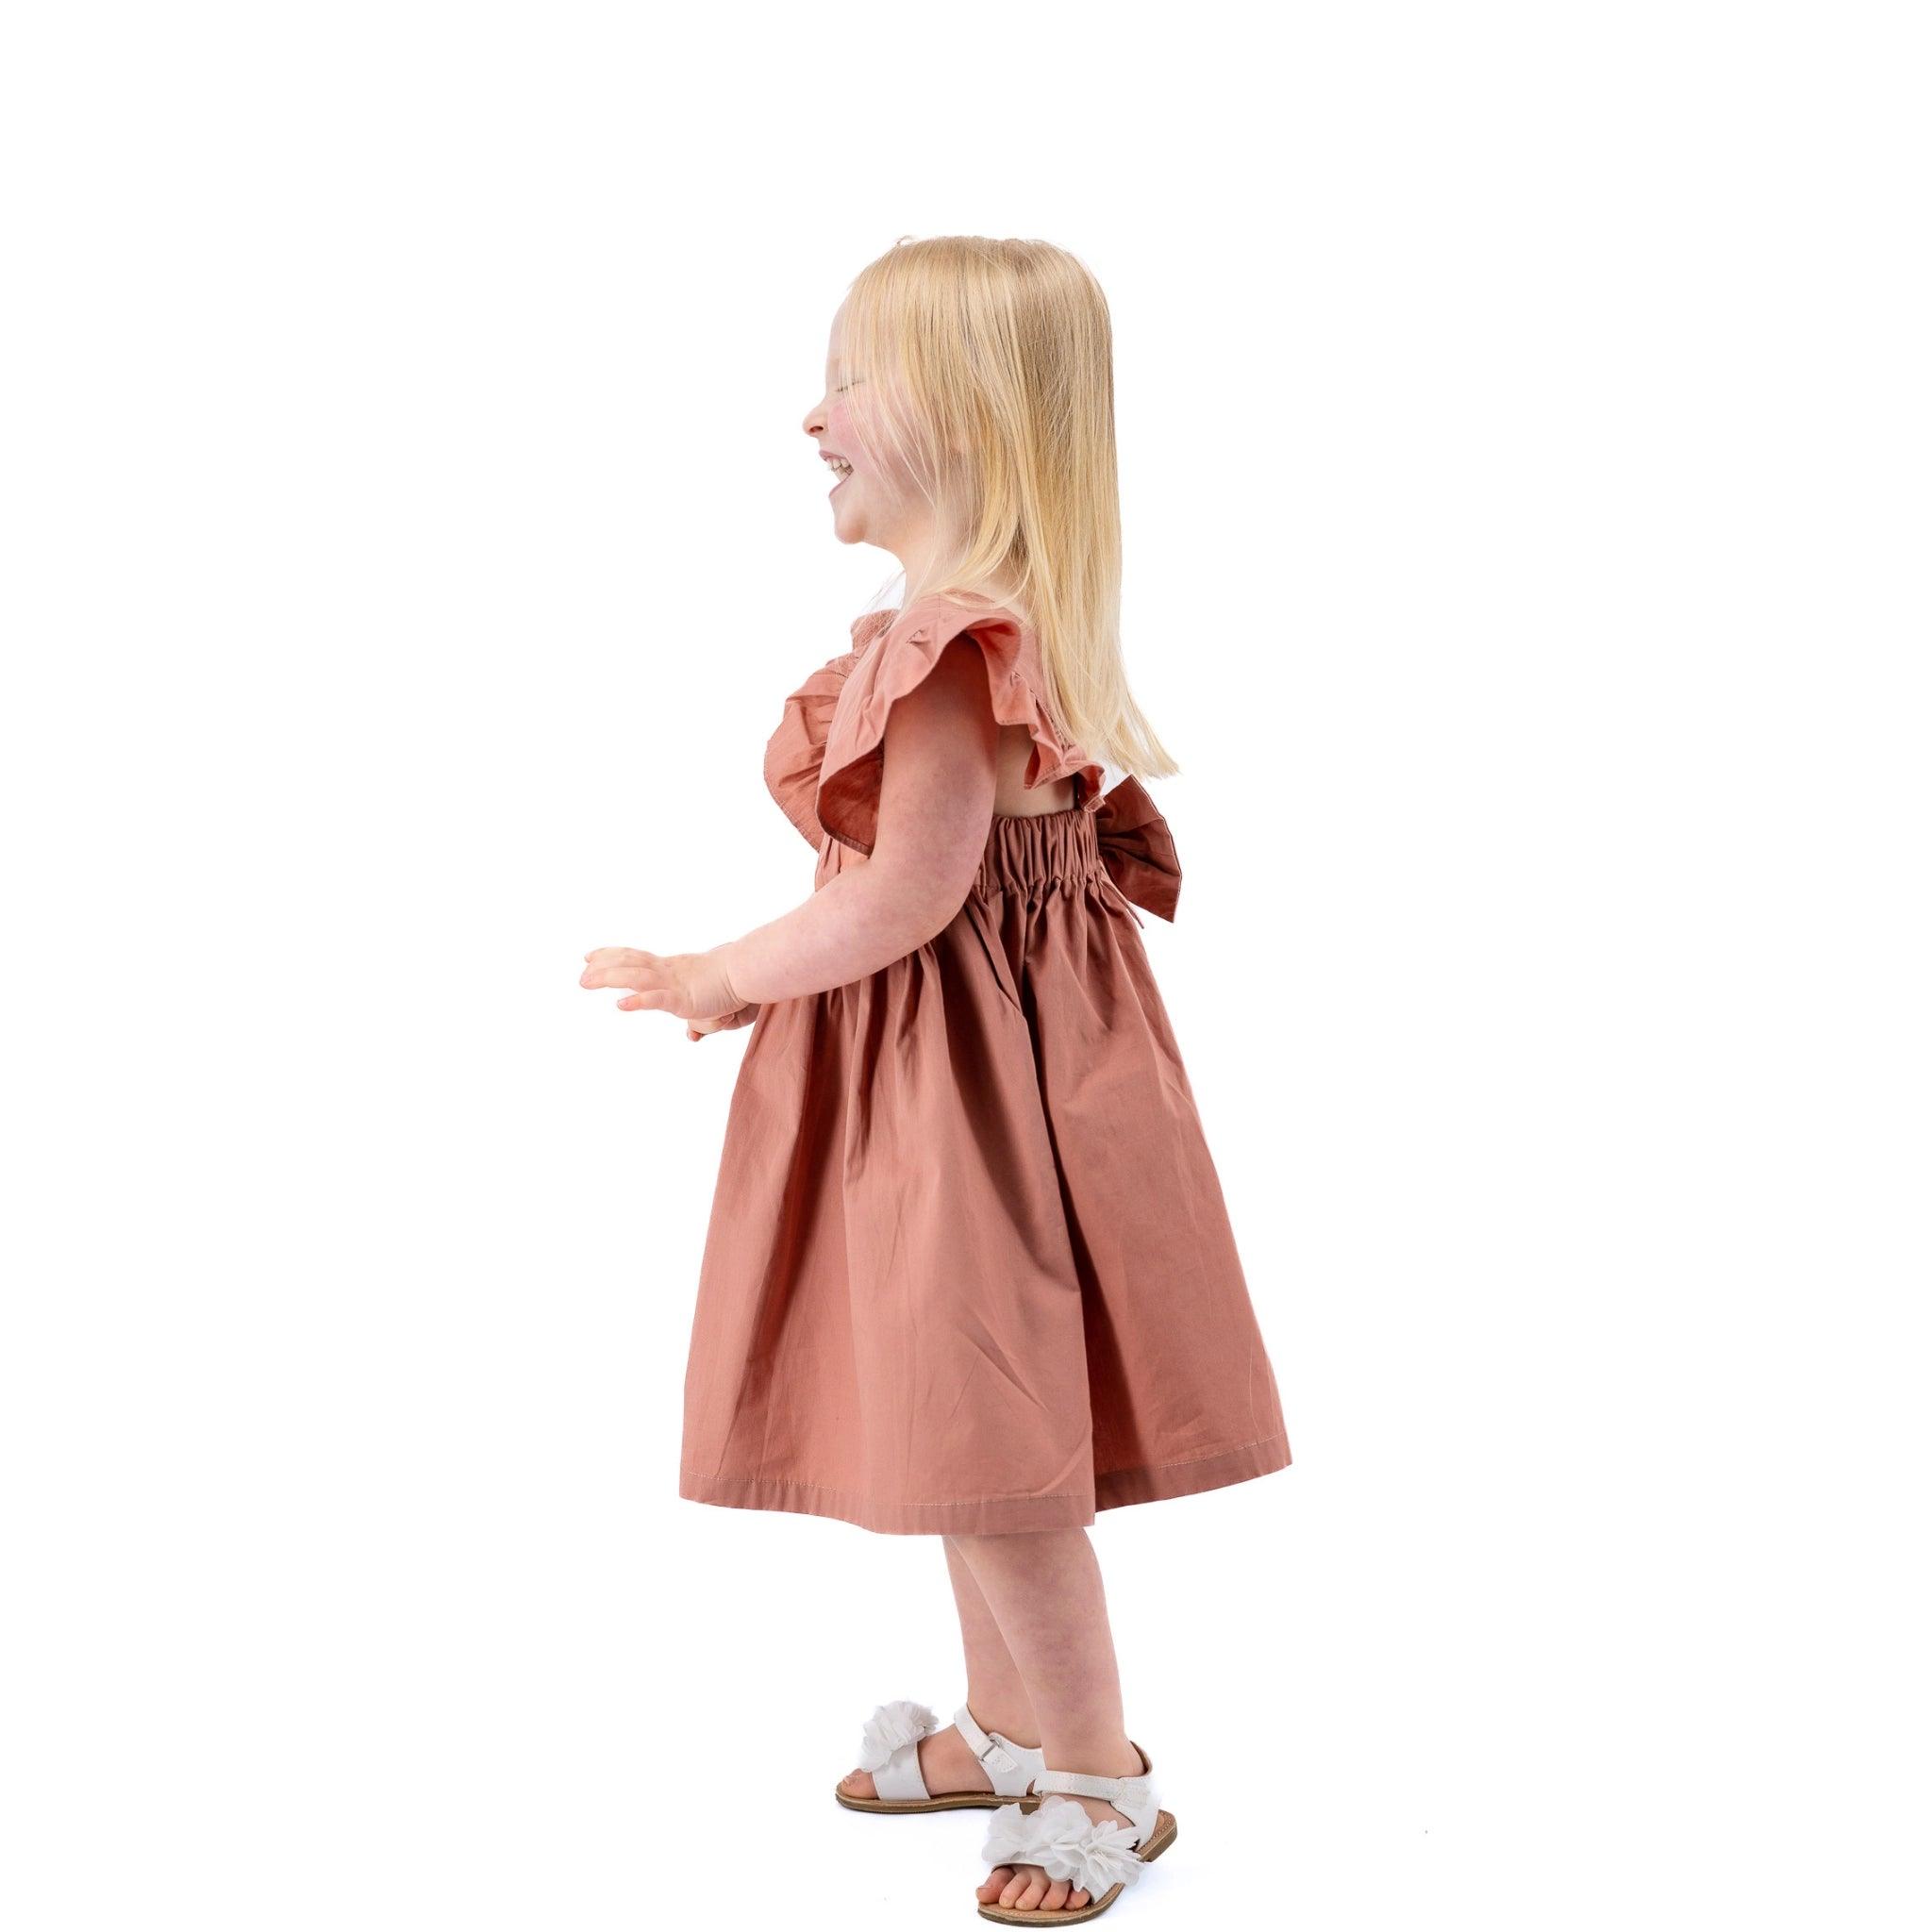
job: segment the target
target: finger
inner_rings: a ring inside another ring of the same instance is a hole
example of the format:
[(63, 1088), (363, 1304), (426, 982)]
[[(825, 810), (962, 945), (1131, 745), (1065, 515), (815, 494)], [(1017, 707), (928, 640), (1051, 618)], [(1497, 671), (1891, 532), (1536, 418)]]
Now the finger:
[(647, 990), (630, 993), (616, 1002), (615, 1009), (621, 1011), (642, 1010), (666, 1010), (674, 1007), (677, 995), (668, 990)]
[(580, 978), (580, 985), (587, 988), (622, 987), (640, 990), (669, 985), (672, 976), (654, 964), (607, 964), (586, 968)]
[(586, 962), (592, 965), (607, 964), (637, 965), (646, 962), (654, 962), (660, 957), (647, 951), (621, 946), (595, 948), (584, 956)]

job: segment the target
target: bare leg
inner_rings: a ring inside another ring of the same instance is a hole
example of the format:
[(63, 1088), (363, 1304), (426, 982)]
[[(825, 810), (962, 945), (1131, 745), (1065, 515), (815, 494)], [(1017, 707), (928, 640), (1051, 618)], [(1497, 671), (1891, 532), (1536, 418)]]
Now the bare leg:
[[(1037, 1748), (1041, 1740), (1025, 1687), (983, 1594), (950, 1537), (943, 1541), (959, 1621), (967, 1676), (966, 1705), (983, 1729), (999, 1732), (1017, 1742)], [(920, 1770), (929, 1791), (991, 1790), (991, 1778), (955, 1726), (949, 1724), (919, 1744)], [(871, 1774), (857, 1770), (841, 1781), (841, 1789), (858, 1797), (874, 1797), (876, 1788)]]
[(1041, 1738), (1028, 1690), (981, 1588), (953, 1538), (944, 1539), (947, 1564), (961, 1624), (968, 1686), (967, 1706), (983, 1729), (997, 1731), (1015, 1741), (1037, 1749)]
[[(1029, 1694), (1049, 1767), (1109, 1776), (1139, 1774), (1143, 1760), (1124, 1732), (1121, 1688), (1098, 1562), (1084, 1528), (951, 1539), (980, 1590)], [(1028, 1909), (1075, 1908), (1089, 1901), (1086, 1892), (1049, 1878), (1039, 1866), (997, 1867), (976, 1891), (980, 1901)], [(1122, 1813), (1098, 1800), (1076, 1799), (1094, 1819), (1128, 1823)]]

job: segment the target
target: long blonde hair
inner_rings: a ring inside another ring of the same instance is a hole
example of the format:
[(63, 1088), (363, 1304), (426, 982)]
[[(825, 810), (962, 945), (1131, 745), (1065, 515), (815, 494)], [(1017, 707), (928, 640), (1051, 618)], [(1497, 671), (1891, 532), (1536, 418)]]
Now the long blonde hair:
[(1066, 735), (1094, 758), (1143, 778), (1177, 772), (1128, 690), (1120, 641), (1121, 542), (1109, 309), (1096, 278), (1073, 255), (1045, 242), (946, 236), (901, 239), (853, 280), (844, 302), (843, 355), (848, 375), (866, 386), (854, 431), (869, 459), (893, 464), (922, 488), (952, 542), (905, 589), (905, 607), (939, 592), (991, 596), (1015, 608), (1038, 639), (1047, 703)]

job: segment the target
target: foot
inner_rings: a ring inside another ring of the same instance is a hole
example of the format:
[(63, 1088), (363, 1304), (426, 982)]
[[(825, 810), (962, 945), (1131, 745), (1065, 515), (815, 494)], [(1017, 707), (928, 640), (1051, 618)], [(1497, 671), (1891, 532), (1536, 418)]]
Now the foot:
[[(920, 1740), (917, 1749), (921, 1774), (929, 1793), (937, 1796), (967, 1791), (991, 1793), (992, 1782), (979, 1759), (954, 1724), (950, 1724)], [(869, 1772), (856, 1770), (841, 1780), (840, 1789), (850, 1797), (871, 1799), (877, 1796), (874, 1779)]]
[[(1053, 1879), (1037, 1864), (994, 1867), (974, 1893), (980, 1903), (1028, 1910), (1076, 1910), (1090, 1903), (1089, 1892), (1063, 1880)], [(1080, 1805), (1094, 1821), (1132, 1825), (1132, 1821), (1105, 1801), (1077, 1797), (1072, 1801)]]

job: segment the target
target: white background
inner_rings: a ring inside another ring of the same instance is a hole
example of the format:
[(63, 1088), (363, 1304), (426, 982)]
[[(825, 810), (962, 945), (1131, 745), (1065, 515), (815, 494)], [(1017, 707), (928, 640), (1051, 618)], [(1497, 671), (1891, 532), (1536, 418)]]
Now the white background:
[(1184, 774), (1157, 787), (1187, 878), (1176, 924), (1146, 930), (1221, 1172), (1290, 1422), (1290, 1472), (1098, 1523), (1129, 1701), (1182, 1836), (1113, 1924), (1541, 1927), (1924, 1924), (1927, 1104), (1927, 67), (1905, 6), (658, 8), (389, 5), (23, 8), (0, 42), (8, 1180), (0, 1917), (18, 1931), (973, 1924), (981, 1814), (884, 1823), (830, 1802), (875, 1702), (962, 1692), (938, 1548), (824, 1521), (701, 1508), (674, 1493), (689, 1309), (741, 1033), (702, 1041), (575, 984), (591, 946), (708, 947), (800, 901), (812, 857), (763, 791), (758, 760), (783, 694), (832, 654), (894, 566), (832, 541), (822, 468), (801, 429), (845, 283), (900, 234), (1024, 234), (1072, 248), (1103, 280), (1116, 325), (1129, 676)]

